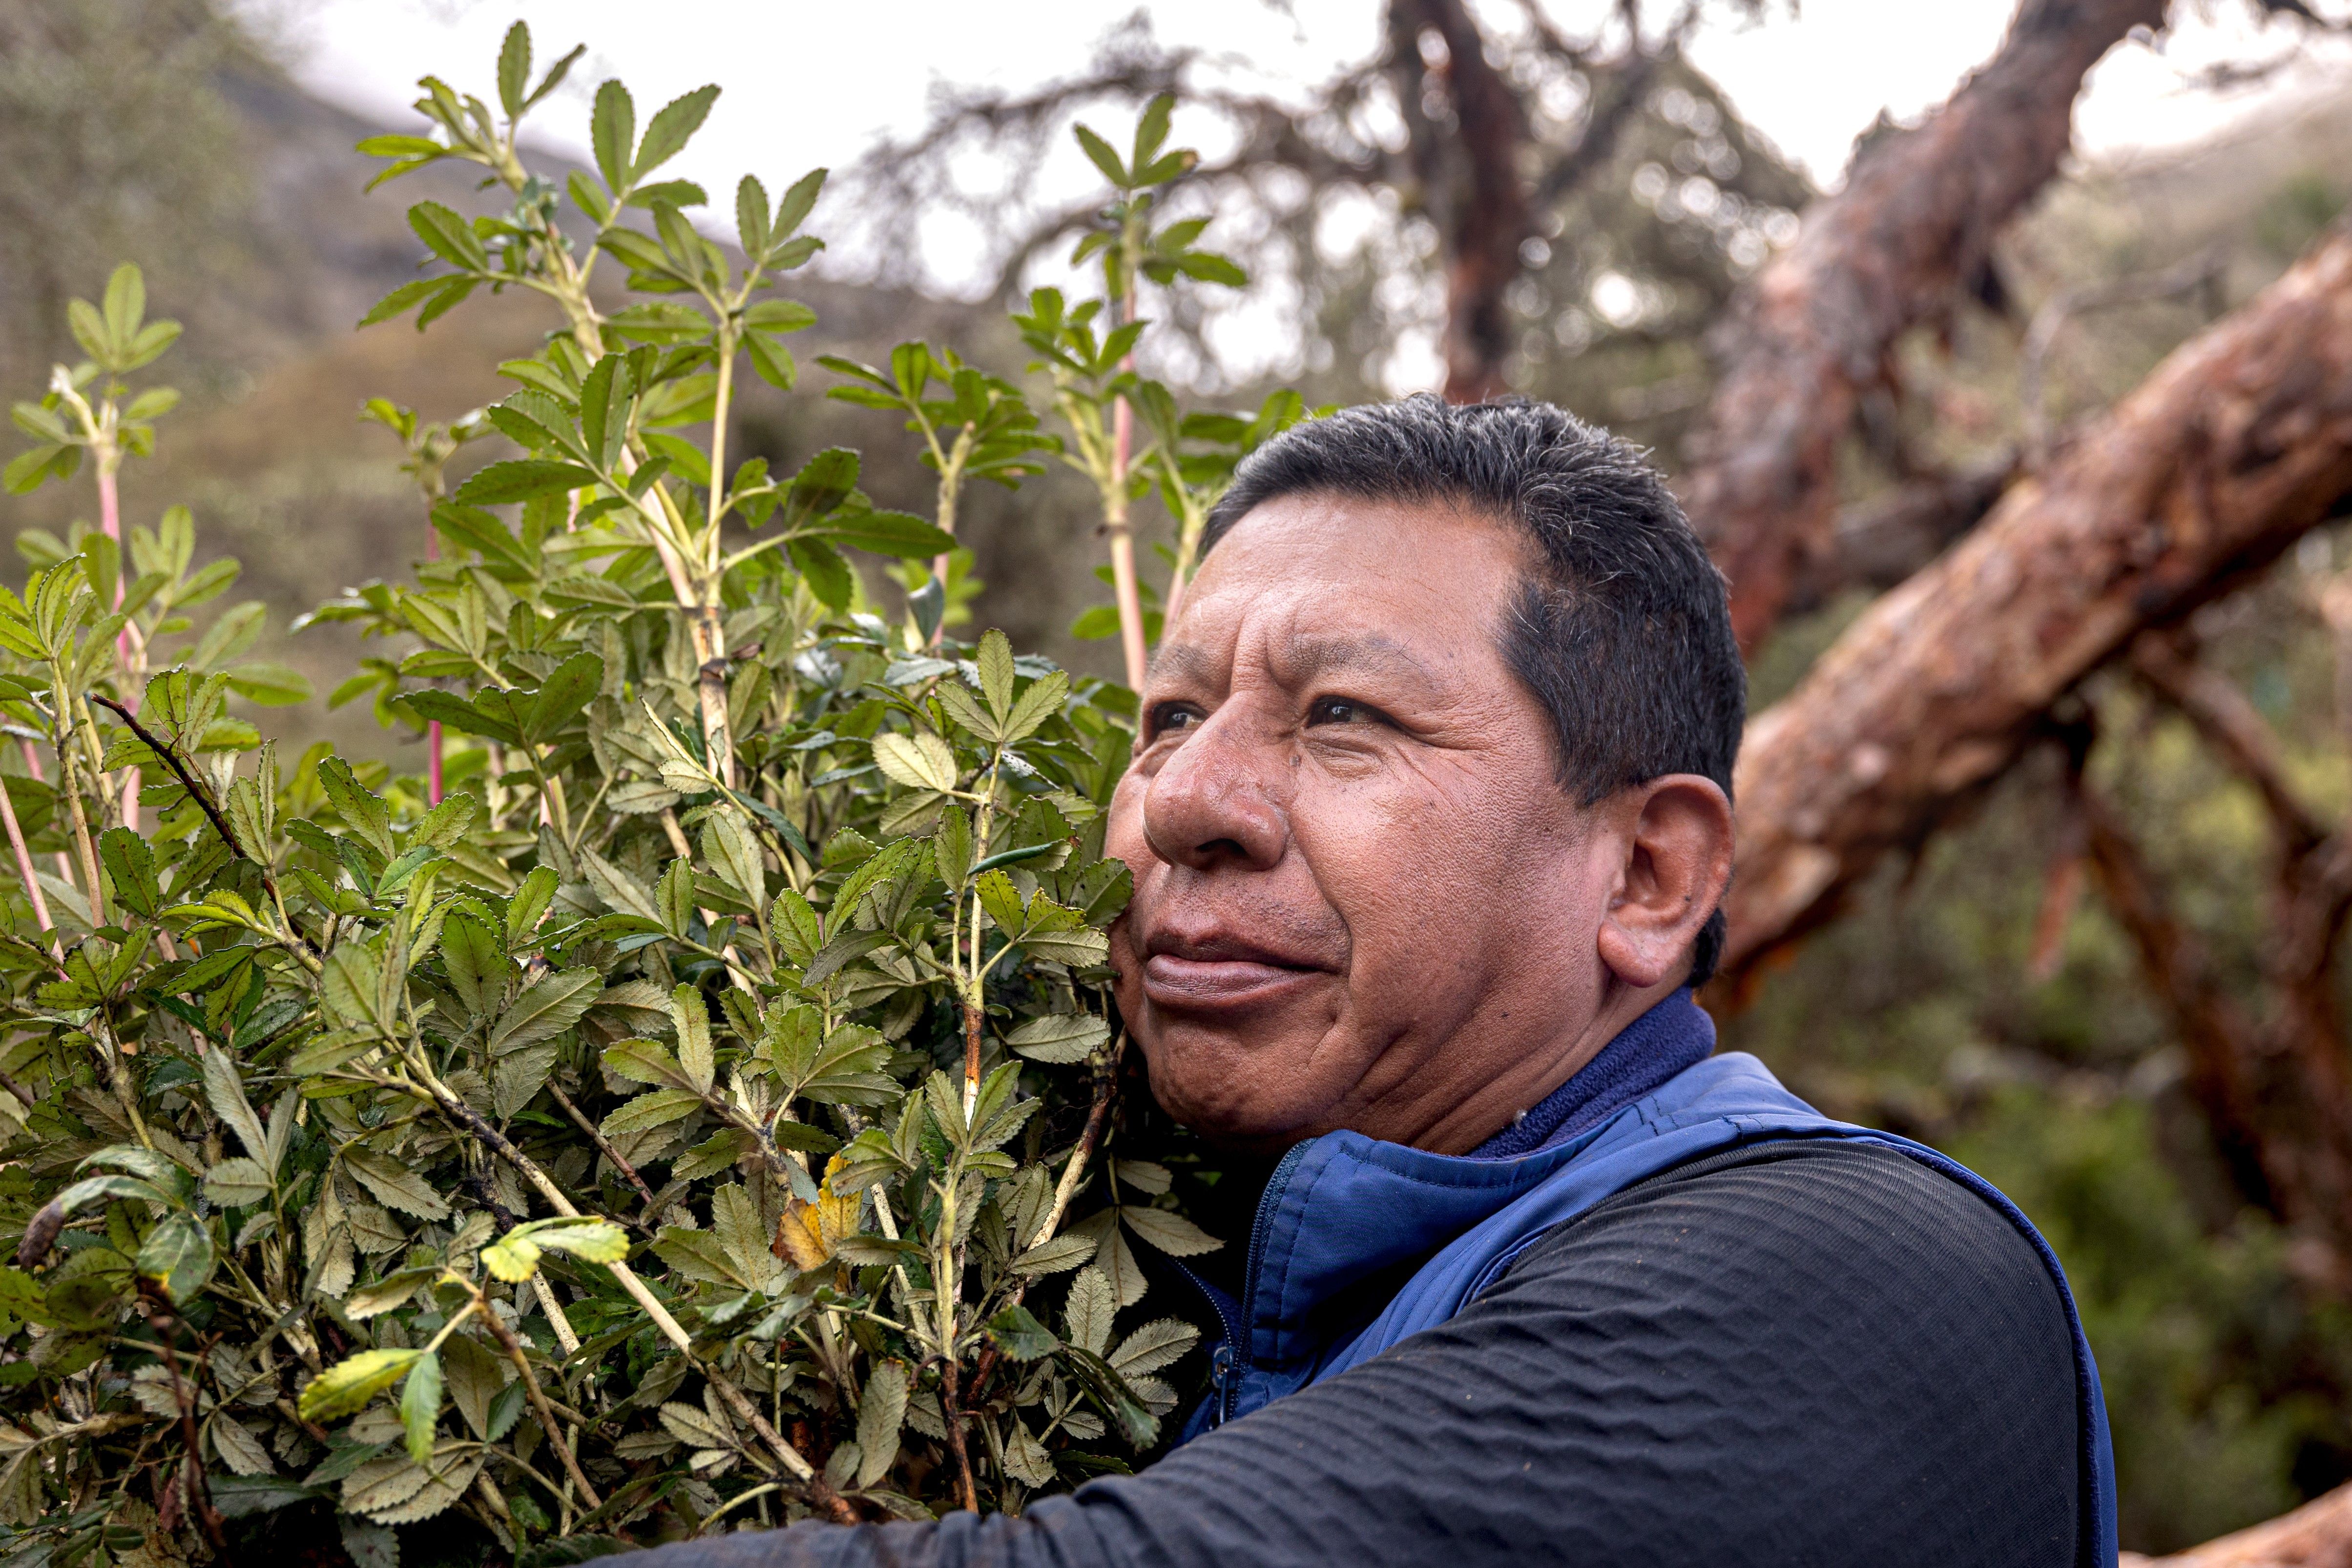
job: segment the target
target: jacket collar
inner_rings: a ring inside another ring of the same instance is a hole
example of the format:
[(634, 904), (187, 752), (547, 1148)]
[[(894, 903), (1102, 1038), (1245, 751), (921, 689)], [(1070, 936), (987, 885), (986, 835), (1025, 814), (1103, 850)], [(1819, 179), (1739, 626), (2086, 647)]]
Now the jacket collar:
[(1310, 1365), (1322, 1352), (1347, 1340), (1377, 1312), (1401, 1278), (1383, 1289), (1352, 1289), (1406, 1269), (1533, 1188), (1581, 1152), (1618, 1114), (1707, 1055), (1716, 1042), (1712, 1022), (1685, 988), (1658, 1004), (1617, 1036), (1584, 1068), (1510, 1128), (1467, 1156), (1439, 1155), (1342, 1131), (1296, 1145), (1277, 1167), (1258, 1206), (1240, 1305), (1247, 1326), (1247, 1359), (1261, 1368)]

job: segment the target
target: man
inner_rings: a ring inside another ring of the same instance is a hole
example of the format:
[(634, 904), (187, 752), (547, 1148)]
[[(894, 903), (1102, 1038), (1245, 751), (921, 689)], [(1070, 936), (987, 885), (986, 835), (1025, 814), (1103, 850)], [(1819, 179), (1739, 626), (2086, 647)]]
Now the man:
[(1212, 1390), (1174, 1452), (1151, 1468), (1002, 1517), (848, 1529), (817, 1524), (677, 1548), (699, 1563), (1128, 1564), (2113, 1563), (2112, 1469), (2095, 1374), (2055, 1259), (1997, 1192), (1927, 1149), (1821, 1119), (1747, 1056), (1712, 1057), (1713, 1029), (1690, 997), (1719, 952), (1745, 684), (1719, 578), (1660, 479), (1627, 447), (1551, 407), (1517, 402), (1456, 409), (1424, 396), (1302, 425), (1255, 454), (1210, 521), (1205, 563), (1142, 692), (1136, 759), (1112, 805), (1111, 847), (1135, 871), (1135, 898), (1113, 935), (1121, 1009), (1167, 1110), (1230, 1150), (1281, 1156), (1258, 1204), (1238, 1299), (1220, 1297)]

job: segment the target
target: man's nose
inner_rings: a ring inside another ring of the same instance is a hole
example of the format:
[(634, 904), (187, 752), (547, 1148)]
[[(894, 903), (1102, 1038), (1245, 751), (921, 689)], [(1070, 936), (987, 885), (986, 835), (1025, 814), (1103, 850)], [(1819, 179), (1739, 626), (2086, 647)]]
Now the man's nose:
[(1203, 870), (1220, 868), (1267, 870), (1281, 859), (1287, 839), (1287, 814), (1278, 792), (1286, 793), (1287, 782), (1278, 747), (1251, 734), (1237, 715), (1227, 712), (1213, 715), (1167, 758), (1147, 787), (1142, 812), (1145, 837), (1155, 854), (1166, 863)]

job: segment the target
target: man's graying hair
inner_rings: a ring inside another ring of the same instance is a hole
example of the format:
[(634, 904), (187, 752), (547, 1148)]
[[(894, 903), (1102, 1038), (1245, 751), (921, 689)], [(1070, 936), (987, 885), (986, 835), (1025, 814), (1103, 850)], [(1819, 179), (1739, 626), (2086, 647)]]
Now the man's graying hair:
[[(1426, 393), (1389, 404), (1360, 406), (1293, 427), (1246, 458), (1205, 525), (1204, 552), (1252, 509), (1286, 495), (1328, 493), (1378, 501), (1458, 504), (1525, 527), (1541, 547), (1542, 569), (1523, 584), (1503, 634), (1506, 660), (1548, 710), (1554, 727), (1561, 783), (1586, 805), (1669, 773), (1701, 773), (1729, 792), (1746, 712), (1746, 676), (1730, 623), (1725, 584), (1671, 493), (1634, 447), (1552, 405), (1517, 399), (1455, 407)], [(1694, 985), (1711, 976), (1724, 942), (1724, 917), (1718, 909), (1695, 944)]]

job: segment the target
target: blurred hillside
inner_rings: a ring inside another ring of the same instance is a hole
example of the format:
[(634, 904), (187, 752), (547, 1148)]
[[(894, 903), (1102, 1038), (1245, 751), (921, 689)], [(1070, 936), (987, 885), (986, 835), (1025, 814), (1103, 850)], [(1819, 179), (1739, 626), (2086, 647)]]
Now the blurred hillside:
[[(2069, 826), (2054, 746), (1799, 952), (1724, 1029), (1727, 1047), (1756, 1050), (1824, 1110), (1927, 1139), (1974, 1163), (2016, 1196), (2056, 1243), (2080, 1293), (2115, 1414), (2126, 1545), (2160, 1551), (2269, 1515), (2352, 1474), (2352, 1328), (2339, 1297), (2233, 1186), (2181, 1084), (2181, 1053), (2123, 934), (2095, 897), (2065, 894)], [(146, 268), (153, 309), (188, 324), (171, 365), (190, 400), (162, 426), (162, 455), (126, 470), (126, 520), (147, 523), (172, 500), (194, 505), (204, 548), (245, 562), (244, 592), (272, 606), (272, 647), (329, 690), (358, 650), (338, 626), (286, 635), (290, 617), (352, 584), (402, 573), (423, 547), (423, 512), (387, 435), (356, 416), (378, 395), (446, 420), (508, 391), (491, 369), (552, 325), (532, 299), (478, 297), (427, 330), (351, 325), (420, 258), (404, 212), (426, 197), (471, 214), (485, 201), (457, 169), (440, 166), (369, 196), (354, 141), (383, 129), (302, 94), (256, 42), (221, 25), (200, 0), (43, 0), (0, 7), (0, 373), (14, 395), (34, 395), (64, 340), (63, 300), (95, 295), (118, 259)], [(1991, 462), (2108, 405), (2185, 337), (2272, 279), (2352, 197), (2352, 90), (2193, 153), (2137, 166), (2076, 168), (2008, 235), (1979, 298), (1900, 348), (1907, 385), (1847, 452), (1860, 496), (1931, 466)], [(2264, 819), (2247, 790), (2124, 679), (2103, 676), (2086, 697), (2102, 727), (2089, 771), (2160, 862), (2228, 980), (2252, 985), (2267, 933)], [(1702, 339), (1731, 274), (1657, 295), (1597, 338), (1576, 323), (1626, 216), (1598, 206), (1560, 242), (1556, 287), (1532, 297), (1513, 383), (1652, 446), (1669, 468), (1710, 385)], [(2287, 740), (2298, 784), (2330, 813), (2352, 808), (2340, 657), (2315, 605), (2315, 589), (2352, 558), (2345, 540), (2317, 538), (2283, 570), (2199, 618), (2207, 650)], [(1090, 526), (1085, 498), (1061, 478), (970, 497), (963, 531), (988, 585), (979, 619), (1086, 669), (1111, 670), (1109, 645), (1072, 643), (1065, 628), (1097, 595), (1089, 550), (1059, 551)], [(795, 350), (877, 360), (907, 337), (945, 340), (1010, 374), (1024, 357), (993, 310), (812, 278), (795, 290), (820, 316)], [(788, 467), (827, 444), (865, 448), (877, 502), (929, 510), (908, 446), (880, 415), (753, 385), (742, 410), (743, 447)], [(1313, 399), (1370, 395), (1364, 324), (1381, 278), (1323, 296), (1300, 359)], [(1788, 623), (1755, 662), (1755, 706), (1785, 692), (1867, 598), (1860, 593)], [(364, 712), (313, 702), (260, 716), (278, 733), (383, 756), (394, 743)], [(61, 528), (89, 504), (81, 486), (0, 500), (0, 529)], [(1606, 188), (1641, 194), (1679, 149), (1633, 139)]]
[[(54, 359), (80, 357), (62, 328), (66, 299), (96, 296), (116, 260), (137, 259), (148, 274), (152, 310), (187, 327), (170, 366), (188, 401), (163, 424), (158, 457), (125, 468), (125, 523), (150, 523), (164, 506), (184, 500), (196, 511), (201, 552), (241, 560), (239, 594), (266, 599), (274, 614), (263, 653), (304, 669), (322, 695), (306, 706), (260, 715), (271, 731), (382, 755), (392, 741), (360, 707), (329, 714), (322, 697), (352, 667), (357, 640), (334, 625), (286, 635), (290, 618), (352, 584), (403, 573), (424, 548), (424, 512), (388, 433), (358, 418), (363, 402), (381, 395), (444, 421), (511, 392), (493, 367), (534, 347), (554, 318), (530, 295), (478, 296), (421, 334), (405, 323), (352, 328), (381, 295), (412, 278), (424, 251), (404, 222), (408, 205), (428, 198), (472, 214), (484, 200), (458, 166), (438, 166), (369, 195), (362, 188), (381, 165), (352, 151), (358, 140), (386, 129), (302, 93), (257, 44), (182, 0), (45, 0), (39, 8), (0, 9), (0, 374), (12, 397), (37, 395)], [(823, 353), (877, 362), (908, 336), (952, 342), (997, 369), (1018, 372), (1020, 347), (992, 311), (805, 277), (793, 289), (820, 318), (793, 345), (808, 379), (793, 397), (753, 381), (740, 398), (740, 448), (790, 471), (813, 452), (837, 444), (869, 452), (868, 488), (878, 504), (929, 512), (912, 443), (882, 416), (810, 395), (835, 379), (812, 363)], [(1072, 642), (1066, 628), (1100, 588), (1052, 547), (1087, 526), (1083, 487), (1055, 475), (1013, 497), (990, 485), (967, 500), (963, 534), (980, 555), (985, 620), (1081, 668), (1110, 668), (1107, 646)], [(0, 500), (0, 527), (62, 529), (92, 509), (86, 483)], [(466, 468), (505, 455), (488, 440), (467, 449)], [(779, 190), (803, 171), (794, 164), (759, 172)]]

